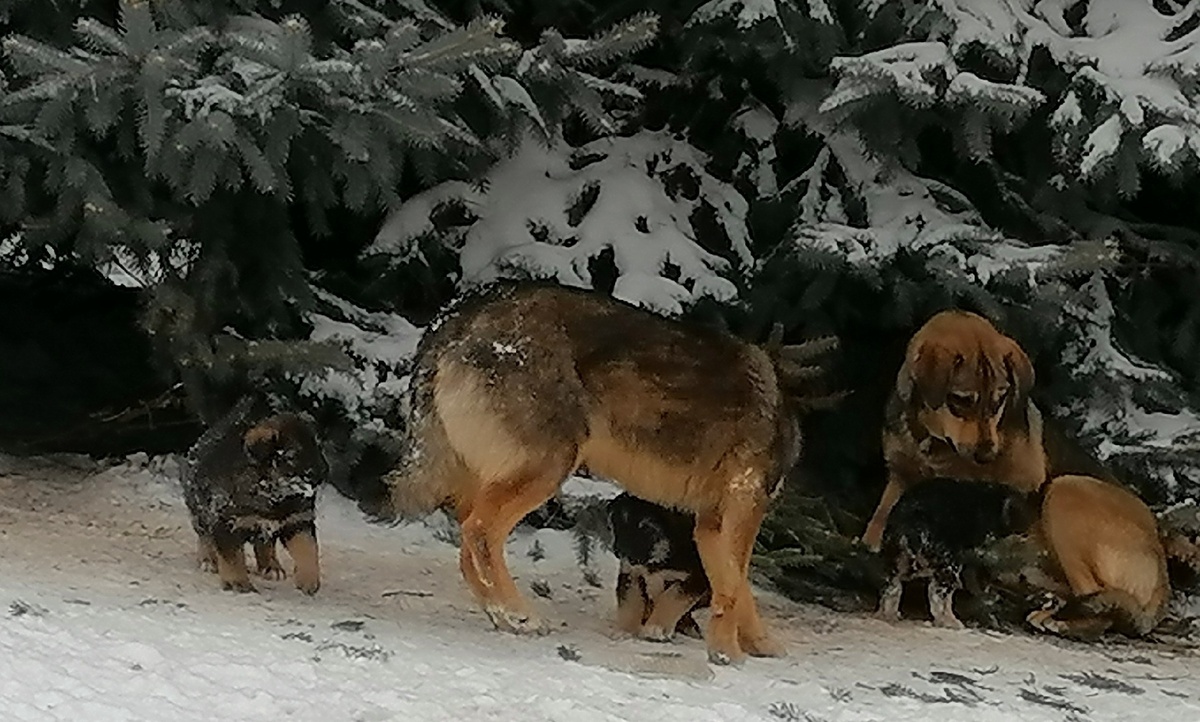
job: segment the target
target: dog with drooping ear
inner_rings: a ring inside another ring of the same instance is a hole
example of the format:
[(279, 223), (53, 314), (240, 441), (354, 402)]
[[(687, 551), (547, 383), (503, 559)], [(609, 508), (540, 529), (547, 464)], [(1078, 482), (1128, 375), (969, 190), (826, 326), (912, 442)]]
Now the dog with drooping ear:
[(883, 446), (888, 475), (886, 486), (861, 541), (878, 551), (888, 516), (906, 488), (923, 479), (938, 477), (1002, 482), (1024, 491), (1036, 490), (1047, 477), (1047, 464), (1042, 441), (1042, 416), (1029, 397), (1036, 377), (1031, 361), (1019, 344), (977, 313), (951, 309), (934, 315), (912, 336), (884, 415)]

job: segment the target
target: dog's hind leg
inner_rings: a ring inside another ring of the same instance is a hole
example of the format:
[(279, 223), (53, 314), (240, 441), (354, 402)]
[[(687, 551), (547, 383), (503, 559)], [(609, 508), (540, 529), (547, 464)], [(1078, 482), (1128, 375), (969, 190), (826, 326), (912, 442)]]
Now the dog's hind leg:
[(643, 579), (636, 573), (628, 562), (622, 560), (616, 586), (617, 608), (617, 627), (628, 634), (638, 634), (647, 616), (647, 602)]
[(953, 610), (953, 601), (955, 592), (961, 588), (961, 565), (955, 564), (944, 564), (938, 566), (934, 571), (928, 586), (929, 606), (934, 625), (939, 627), (955, 629), (961, 629), (965, 626), (956, 616)]
[(909, 557), (907, 553), (901, 552), (896, 558), (889, 577), (881, 593), (879, 604), (876, 615), (879, 619), (893, 623), (900, 621), (900, 608), (903, 591), (903, 585), (910, 568)]
[(749, 556), (765, 510), (765, 498), (761, 493), (762, 485), (754, 482), (747, 471), (746, 478), (734, 480), (730, 490), (715, 510), (698, 514), (694, 534), (701, 560), (712, 590), (711, 614), (706, 635), (709, 660), (716, 664), (740, 663), (748, 650), (743, 651), (738, 638), (745, 638), (755, 653), (768, 653), (774, 651), (763, 627), (748, 580)]
[(277, 580), (286, 578), (286, 572), (276, 556), (276, 541), (272, 539), (268, 541), (256, 541), (253, 545), (256, 564), (256, 571), (262, 578)]
[(666, 584), (662, 592), (653, 599), (651, 612), (641, 630), (641, 637), (650, 641), (665, 642), (670, 641), (682, 617), (693, 609), (704, 594), (704, 579), (697, 590), (695, 583), (689, 584), (689, 579), (685, 579)]
[(519, 633), (545, 633), (546, 629), (516, 586), (505, 560), (505, 544), (512, 530), (521, 519), (552, 497), (576, 463), (576, 454), (573, 448), (570, 453), (559, 460), (543, 462), (540, 469), (525, 472), (505, 481), (496, 480), (483, 484), (469, 504), (470, 510), (462, 526), (462, 563), (465, 571), (470, 566), (479, 580), (480, 600), (486, 613), (496, 628)]
[(738, 620), (738, 639), (740, 647), (749, 655), (757, 657), (781, 657), (786, 655), (786, 651), (782, 644), (772, 638), (761, 617), (749, 578), (750, 561), (758, 531), (765, 513), (765, 506), (760, 506), (739, 530), (737, 537), (737, 550), (741, 572), (740, 594), (737, 608)]
[(196, 555), (198, 567), (203, 571), (213, 573), (217, 572), (218, 566), (218, 556), (216, 547), (211, 537), (198, 535)]

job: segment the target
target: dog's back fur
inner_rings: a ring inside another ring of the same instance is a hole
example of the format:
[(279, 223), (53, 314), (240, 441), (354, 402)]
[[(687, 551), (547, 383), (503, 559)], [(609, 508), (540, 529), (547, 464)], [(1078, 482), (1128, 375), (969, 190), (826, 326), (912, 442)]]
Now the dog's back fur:
[(707, 551), (715, 566), (707, 570), (714, 589), (713, 620), (707, 637), (715, 661), (740, 660), (739, 637), (752, 653), (778, 653), (762, 629), (745, 580), (750, 551), (768, 501), (801, 451), (799, 427), (784, 388), (792, 367), (786, 346), (774, 353), (719, 332), (685, 326), (600, 294), (550, 285), (502, 282), (462, 298), (433, 323), (418, 345), (412, 382), (405, 454), (388, 478), (396, 514), (421, 514), (446, 503), (453, 506), (463, 527), (463, 574), (496, 626), (521, 632), (542, 628), (511, 581), (503, 556), (503, 541), (516, 523), (553, 494), (566, 476), (581, 465), (647, 500), (697, 514), (696, 538), (702, 557)]
[(928, 578), (930, 611), (937, 625), (955, 627), (962, 626), (952, 610), (953, 594), (962, 586), (961, 574), (971, 552), (980, 548), (988, 541), (1027, 531), (1036, 522), (1040, 493), (1020, 491), (1007, 484), (991, 481), (967, 481), (951, 478), (935, 478), (918, 483), (907, 491), (893, 508), (883, 534), (881, 551), (889, 570), (889, 580), (881, 596), (880, 615), (892, 619), (897, 618), (903, 581), (920, 578)]
[(1032, 626), (1068, 636), (1091, 638), (1110, 629), (1137, 637), (1151, 632), (1165, 616), (1170, 594), (1166, 556), (1160, 536), (1157, 520), (1150, 509), (1136, 495), (1117, 485), (1086, 476), (1060, 476), (1047, 483), (1039, 532), (1071, 589), (1072, 597), (1059, 609), (1041, 610), (1029, 615)]

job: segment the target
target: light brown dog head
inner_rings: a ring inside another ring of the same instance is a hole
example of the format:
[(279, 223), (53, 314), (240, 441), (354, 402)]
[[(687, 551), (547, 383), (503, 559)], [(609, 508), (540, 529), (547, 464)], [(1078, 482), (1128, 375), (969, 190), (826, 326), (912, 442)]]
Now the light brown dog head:
[(1034, 371), (1029, 358), (1014, 340), (1002, 334), (985, 318), (970, 312), (953, 310), (936, 313), (912, 338), (897, 380), (896, 393), (915, 408), (918, 422), (933, 438), (946, 443), (960, 456), (985, 464), (995, 460), (1004, 447), (1001, 425), (1007, 411), (1023, 409), (1034, 382)]

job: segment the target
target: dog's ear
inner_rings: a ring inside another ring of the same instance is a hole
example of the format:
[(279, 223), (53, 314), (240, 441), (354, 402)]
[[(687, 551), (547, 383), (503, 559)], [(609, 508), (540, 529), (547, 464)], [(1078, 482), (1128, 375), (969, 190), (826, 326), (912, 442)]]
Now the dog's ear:
[(1024, 495), (1012, 494), (1005, 497), (1001, 510), (1001, 520), (1002, 528), (1008, 533), (1024, 533), (1029, 530), (1037, 520), (1037, 511), (1035, 500)]
[(248, 430), (243, 437), (243, 448), (248, 458), (255, 464), (266, 464), (279, 447), (282, 441), (279, 436), (278, 430), (270, 426), (264, 425), (257, 425)]
[(1020, 345), (1011, 339), (1008, 339), (1008, 347), (1002, 359), (1010, 381), (1015, 387), (1017, 400), (1027, 399), (1033, 387), (1035, 379), (1035, 371), (1029, 358)]
[(945, 404), (952, 373), (964, 363), (964, 356), (939, 344), (925, 342), (911, 349), (897, 380), (897, 392), (901, 399), (906, 401), (911, 399), (915, 393), (928, 407), (937, 408)]

